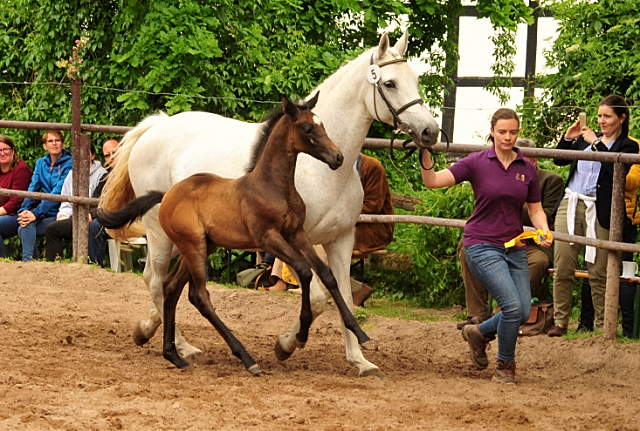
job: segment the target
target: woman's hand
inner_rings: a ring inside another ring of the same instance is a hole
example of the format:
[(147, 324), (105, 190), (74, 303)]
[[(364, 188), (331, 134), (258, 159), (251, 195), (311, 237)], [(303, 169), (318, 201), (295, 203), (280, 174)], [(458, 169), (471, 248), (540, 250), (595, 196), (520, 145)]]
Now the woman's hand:
[(543, 247), (550, 247), (553, 243), (554, 238), (551, 232), (547, 231), (542, 237), (542, 240), (540, 245)]
[(568, 128), (565, 134), (565, 139), (569, 141), (572, 141), (578, 138), (581, 134), (580, 126), (580, 122), (578, 119), (573, 125)]
[(583, 138), (587, 143), (592, 144), (597, 139), (597, 135), (592, 130), (585, 126), (581, 132), (581, 134)]

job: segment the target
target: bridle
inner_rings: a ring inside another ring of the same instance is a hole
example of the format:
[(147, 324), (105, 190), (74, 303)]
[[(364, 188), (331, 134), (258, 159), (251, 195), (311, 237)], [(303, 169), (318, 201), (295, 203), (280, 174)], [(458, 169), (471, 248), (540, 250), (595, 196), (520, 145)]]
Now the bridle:
[[(377, 121), (381, 121), (378, 114), (375, 94), (376, 90), (386, 105), (393, 118), (393, 129), (390, 144), (390, 151), (392, 160), (399, 161), (394, 157), (393, 150), (393, 144), (397, 136), (401, 134), (406, 134), (411, 136), (411, 129), (408, 123), (400, 120), (399, 115), (412, 106), (418, 104), (423, 106), (424, 102), (420, 97), (405, 104), (396, 110), (391, 105), (379, 84), (380, 76), (375, 81), (369, 80), (373, 85), (373, 92), (374, 110)], [(403, 148), (407, 149), (408, 153), (398, 162), (406, 161), (417, 149), (420, 149), (420, 162), (422, 165), (422, 152), (424, 149), (420, 142), (415, 142), (414, 138), (409, 138), (402, 143)], [(399, 58), (380, 63), (376, 65), (374, 63), (374, 55), (372, 52), (370, 60), (370, 68), (367, 74), (371, 75), (375, 73), (373, 67), (381, 68), (388, 65), (408, 61), (404, 58)], [(447, 149), (449, 145), (447, 136)], [(413, 142), (414, 146), (409, 144)], [(428, 151), (432, 152), (429, 147)]]

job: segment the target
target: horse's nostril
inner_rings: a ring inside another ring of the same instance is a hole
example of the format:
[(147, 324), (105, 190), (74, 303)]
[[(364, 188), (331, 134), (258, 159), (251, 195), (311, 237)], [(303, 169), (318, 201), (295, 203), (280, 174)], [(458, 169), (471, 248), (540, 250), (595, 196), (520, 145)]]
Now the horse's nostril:
[(338, 153), (336, 159), (339, 164), (342, 165), (343, 161), (344, 161), (344, 157), (342, 153)]

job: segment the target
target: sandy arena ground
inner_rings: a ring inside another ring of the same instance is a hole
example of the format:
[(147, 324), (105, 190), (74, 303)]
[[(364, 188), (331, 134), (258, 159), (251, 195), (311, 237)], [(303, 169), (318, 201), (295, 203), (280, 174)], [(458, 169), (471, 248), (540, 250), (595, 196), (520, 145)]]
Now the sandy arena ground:
[[(141, 277), (73, 264), (0, 262), (0, 327), (4, 341), (4, 361), (0, 369), (0, 430), (355, 430), (640, 430), (640, 344), (607, 343), (599, 337), (569, 341), (542, 336), (522, 339), (518, 346), (518, 387), (507, 387), (491, 382), (493, 364), (485, 371), (476, 371), (468, 358), (467, 346), (452, 321), (425, 323), (372, 316), (363, 326), (380, 350), (364, 354), (387, 374), (387, 379), (357, 377), (357, 370), (346, 362), (338, 314), (333, 305), (313, 324), (306, 349), (297, 351), (287, 362), (278, 362), (273, 353), (275, 338), (289, 328), (299, 313), (299, 296), (208, 286), (219, 314), (264, 370), (260, 377), (251, 377), (211, 326), (182, 296), (178, 309), (178, 323), (187, 339), (205, 352), (183, 371), (175, 368), (161, 356), (161, 330), (142, 348), (133, 344), (130, 333), (137, 321), (147, 317), (151, 299)], [(493, 362), (498, 346), (487, 352)]]

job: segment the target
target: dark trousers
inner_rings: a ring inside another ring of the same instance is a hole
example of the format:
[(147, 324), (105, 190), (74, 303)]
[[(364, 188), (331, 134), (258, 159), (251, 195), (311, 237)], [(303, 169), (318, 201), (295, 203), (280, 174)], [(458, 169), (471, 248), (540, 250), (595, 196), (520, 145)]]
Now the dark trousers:
[[(634, 317), (634, 310), (635, 288), (629, 283), (625, 282), (621, 282), (619, 288), (619, 300), (620, 310), (622, 317), (622, 335), (631, 339), (633, 329)], [(579, 322), (579, 326), (589, 330), (593, 330), (594, 324), (594, 311), (589, 280), (585, 277), (582, 284), (581, 294), (582, 302)], [(634, 244), (637, 239), (637, 228), (635, 225), (625, 226), (623, 229), (623, 242)], [(633, 261), (633, 253), (626, 252), (622, 252), (621, 257), (621, 261)]]
[(109, 237), (104, 228), (97, 220), (92, 220), (89, 225), (89, 237), (88, 252), (90, 261), (104, 268), (104, 255), (105, 257), (107, 243), (106, 242)]
[[(63, 257), (63, 240), (72, 240), (72, 218), (67, 219), (56, 221), (48, 225), (46, 229), (46, 257), (48, 261), (55, 261), (57, 256)], [(93, 220), (89, 226), (89, 235), (88, 252), (90, 261), (102, 267), (104, 266), (104, 258), (106, 250), (106, 241), (108, 236), (103, 227), (99, 224), (97, 220)]]
[(63, 240), (72, 240), (72, 221), (71, 217), (66, 219), (60, 220), (51, 223), (47, 225), (45, 234), (46, 240), (46, 259), (49, 261), (55, 261), (58, 256), (61, 258), (63, 257)]

